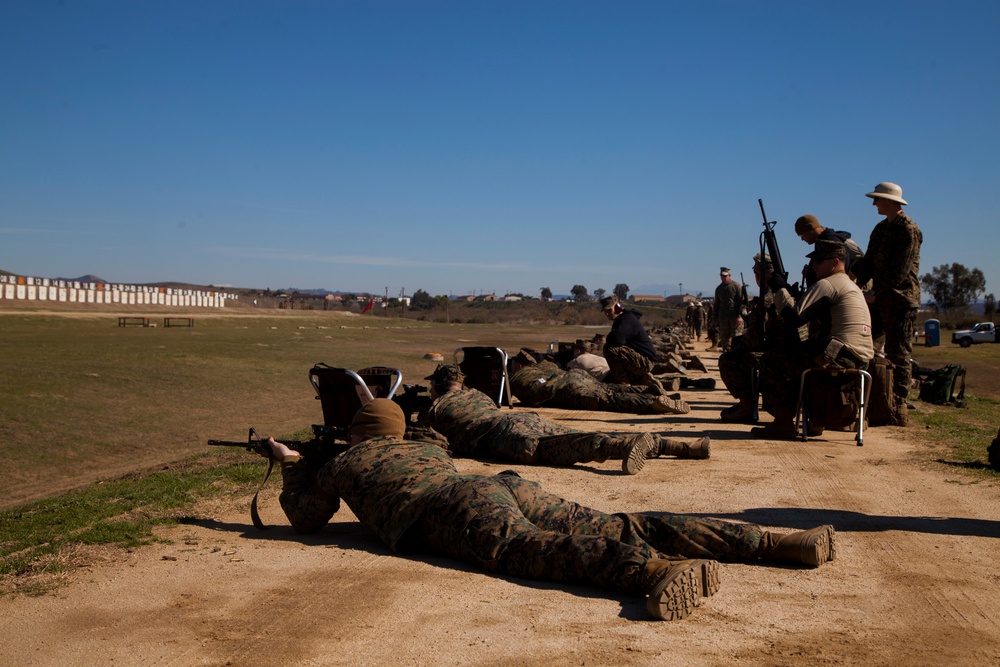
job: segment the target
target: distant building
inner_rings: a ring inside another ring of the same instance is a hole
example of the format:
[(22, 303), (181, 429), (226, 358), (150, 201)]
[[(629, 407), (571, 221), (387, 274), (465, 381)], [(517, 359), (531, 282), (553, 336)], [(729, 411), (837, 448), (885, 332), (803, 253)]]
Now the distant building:
[(643, 294), (635, 294), (631, 295), (630, 299), (635, 302), (663, 302), (667, 299), (661, 295)]

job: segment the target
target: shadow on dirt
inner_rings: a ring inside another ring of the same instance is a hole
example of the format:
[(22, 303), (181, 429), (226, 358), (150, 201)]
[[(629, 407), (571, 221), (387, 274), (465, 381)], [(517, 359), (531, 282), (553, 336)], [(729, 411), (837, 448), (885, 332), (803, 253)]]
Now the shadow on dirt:
[(878, 532), (895, 530), (933, 534), (1000, 538), (1000, 521), (951, 517), (923, 517), (872, 515), (857, 512), (829, 509), (764, 507), (746, 509), (740, 512), (727, 514), (693, 514), (693, 516), (743, 521), (766, 526), (776, 526), (802, 530), (825, 524), (833, 525), (838, 532)]

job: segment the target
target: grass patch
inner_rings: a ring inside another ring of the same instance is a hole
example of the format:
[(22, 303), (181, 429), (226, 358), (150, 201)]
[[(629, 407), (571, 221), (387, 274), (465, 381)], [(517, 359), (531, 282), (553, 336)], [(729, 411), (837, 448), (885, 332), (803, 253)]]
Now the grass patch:
[(987, 447), (997, 435), (1000, 401), (972, 394), (965, 394), (966, 407), (960, 408), (919, 403), (920, 410), (910, 412), (911, 420), (919, 427), (915, 429), (917, 437), (931, 445), (931, 450), (939, 462), (963, 467), (978, 475), (1000, 479), (1000, 473), (988, 466)]
[[(262, 479), (262, 459), (252, 459), (232, 464), (232, 456), (221, 453), (201, 455), (185, 462), (176, 469), (131, 475), (57, 497), (0, 512), (0, 577), (16, 577), (59, 572), (64, 565), (66, 553), (85, 545), (112, 545), (127, 549), (158, 541), (153, 532), (155, 526), (176, 522), (198, 500), (249, 487)], [(27, 592), (45, 592), (43, 585)]]

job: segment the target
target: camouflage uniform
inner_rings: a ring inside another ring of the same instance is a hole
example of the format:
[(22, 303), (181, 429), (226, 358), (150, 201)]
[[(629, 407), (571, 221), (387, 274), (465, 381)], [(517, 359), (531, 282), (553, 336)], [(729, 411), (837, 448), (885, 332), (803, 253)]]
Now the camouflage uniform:
[(714, 307), (719, 339), (718, 347), (724, 351), (729, 349), (733, 338), (737, 332), (737, 320), (740, 316), (742, 305), (743, 285), (731, 280), (722, 283), (716, 288)]
[(893, 366), (893, 390), (898, 402), (905, 403), (911, 381), (911, 368), (912, 342), (916, 313), (920, 303), (919, 267), (922, 232), (907, 215), (901, 213), (892, 220), (884, 219), (876, 225), (871, 234), (866, 254), (851, 266), (859, 284), (872, 280), (875, 300), (871, 305), (873, 333), (877, 348), (884, 337), (885, 355)]
[(341, 497), (364, 525), (374, 532), (386, 546), (398, 553), (424, 552), (453, 558), (490, 572), (537, 580), (574, 583), (583, 582), (628, 594), (643, 594), (642, 567), (647, 561), (660, 558), (703, 558), (733, 562), (750, 562), (764, 552), (765, 532), (758, 526), (668, 513), (606, 514), (544, 492), (538, 484), (509, 471), (493, 476), (458, 473), (446, 452), (437, 445), (380, 437), (356, 445), (312, 474), (304, 461), (282, 464), (284, 487), (280, 497), (281, 506), (297, 532), (315, 532), (321, 529), (339, 508)]
[(619, 385), (600, 382), (582, 370), (564, 371), (551, 362), (543, 361), (522, 368), (510, 378), (512, 392), (521, 403), (529, 407), (545, 406), (554, 408), (620, 412), (640, 414), (661, 414), (665, 412), (686, 413), (691, 409), (682, 401), (675, 401), (677, 410), (666, 410), (662, 408), (664, 397), (643, 393), (644, 388), (630, 385)]
[[(782, 289), (774, 296), (777, 307), (784, 317), (796, 317), (788, 313), (795, 311), (800, 321), (809, 322), (820, 321), (823, 325), (816, 335), (790, 349), (784, 345), (766, 352), (761, 359), (761, 378), (762, 390), (776, 419), (791, 420), (797, 400), (801, 373), (808, 368), (848, 369), (865, 368), (874, 355), (871, 339), (869, 313), (860, 289), (845, 273), (840, 272), (818, 281), (796, 303), (786, 289)], [(831, 360), (824, 356), (832, 351), (831, 343), (840, 347)]]
[(742, 402), (753, 403), (754, 389), (752, 385), (752, 373), (755, 369), (759, 371), (761, 353), (781, 346), (783, 334), (783, 326), (775, 306), (773, 293), (765, 287), (762, 295), (755, 299), (744, 334), (734, 338), (730, 350), (720, 355), (718, 365), (721, 379), (733, 397)]
[(437, 398), (429, 409), (420, 418), (420, 426), (429, 426), (445, 436), (454, 455), (462, 457), (482, 458), (528, 464), (567, 466), (577, 463), (606, 460), (606, 454), (602, 454), (601, 447), (612, 437), (607, 434), (582, 432), (550, 421), (533, 412), (514, 412), (498, 408), (493, 400), (478, 390), (468, 388), (449, 392)]
[(605, 343), (603, 353), (610, 369), (610, 378), (617, 384), (652, 386), (662, 391), (662, 387), (652, 373), (653, 365), (657, 357), (657, 352), (648, 334), (639, 319), (642, 315), (636, 310), (624, 310), (615, 317)]

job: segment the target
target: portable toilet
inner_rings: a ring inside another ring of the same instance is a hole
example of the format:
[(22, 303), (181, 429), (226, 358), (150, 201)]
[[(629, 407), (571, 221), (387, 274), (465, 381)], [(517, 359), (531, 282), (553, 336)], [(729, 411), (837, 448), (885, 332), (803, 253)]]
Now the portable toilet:
[(940, 345), (940, 322), (936, 319), (927, 319), (924, 324), (924, 330), (925, 346), (929, 347), (938, 346)]

